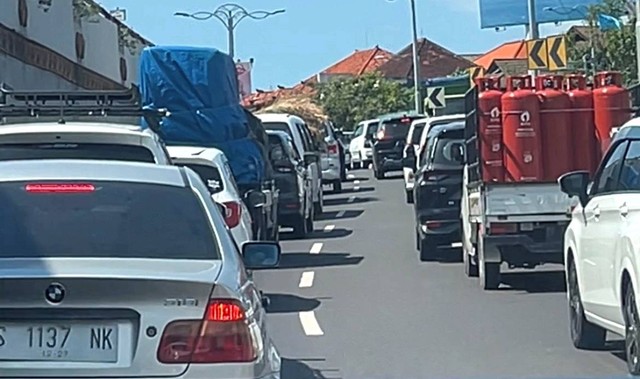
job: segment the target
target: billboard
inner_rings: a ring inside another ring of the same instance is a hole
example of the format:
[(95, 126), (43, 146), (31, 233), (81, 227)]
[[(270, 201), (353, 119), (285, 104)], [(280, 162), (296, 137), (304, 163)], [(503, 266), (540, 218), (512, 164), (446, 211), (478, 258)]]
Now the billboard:
[[(481, 28), (492, 28), (508, 26), (524, 25), (528, 24), (528, 0), (479, 0), (480, 7), (480, 18)], [(603, 0), (535, 0), (535, 12), (538, 23), (552, 23), (557, 22), (581, 20), (585, 18), (589, 7), (603, 2)]]
[(238, 88), (240, 95), (241, 99), (251, 94), (252, 90), (251, 76), (252, 62), (236, 62), (236, 68), (238, 84)]

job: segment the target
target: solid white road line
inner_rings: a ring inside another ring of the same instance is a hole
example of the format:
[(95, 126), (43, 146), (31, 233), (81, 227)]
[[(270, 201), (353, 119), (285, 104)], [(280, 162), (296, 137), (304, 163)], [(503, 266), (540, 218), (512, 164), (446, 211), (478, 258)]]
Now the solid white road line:
[(310, 250), (310, 254), (318, 254), (321, 252), (323, 245), (323, 243), (320, 243), (318, 242), (313, 244)]
[(326, 232), (330, 232), (334, 230), (335, 229), (335, 225), (327, 225), (324, 227), (324, 231)]
[(336, 218), (340, 218), (344, 216), (346, 212), (345, 210), (341, 210), (336, 214)]
[(313, 286), (313, 284), (315, 273), (312, 271), (306, 271), (308, 272), (303, 272), (299, 283), (299, 288), (308, 288)]
[(353, 203), (355, 200), (355, 196), (352, 196), (348, 198), (348, 203)]
[(299, 318), (304, 331), (307, 336), (320, 336), (324, 334), (317, 321), (315, 315), (313, 311), (309, 311), (305, 312), (299, 312)]

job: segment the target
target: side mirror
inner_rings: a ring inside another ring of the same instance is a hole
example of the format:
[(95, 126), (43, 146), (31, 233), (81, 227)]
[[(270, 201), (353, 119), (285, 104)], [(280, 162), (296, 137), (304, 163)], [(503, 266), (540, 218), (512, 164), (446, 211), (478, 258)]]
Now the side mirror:
[(314, 163), (318, 163), (319, 159), (319, 157), (317, 153), (311, 152), (305, 152), (304, 155), (304, 161), (306, 165), (310, 165)]
[(406, 168), (415, 169), (416, 163), (416, 157), (414, 156), (407, 156), (402, 159), (402, 163), (404, 168)]
[(244, 243), (242, 247), (242, 255), (246, 268), (251, 270), (276, 267), (280, 261), (281, 251), (280, 245), (276, 242), (258, 242), (250, 241)]
[(562, 175), (558, 180), (558, 182), (562, 191), (571, 197), (575, 196), (579, 198), (581, 205), (585, 206), (588, 201), (588, 194), (587, 190), (590, 183), (589, 171), (575, 171)]
[(252, 190), (248, 192), (247, 192), (245, 196), (245, 197), (250, 205), (254, 208), (258, 208), (262, 207), (266, 204), (267, 198), (266, 200), (266, 195), (262, 192), (260, 191)]

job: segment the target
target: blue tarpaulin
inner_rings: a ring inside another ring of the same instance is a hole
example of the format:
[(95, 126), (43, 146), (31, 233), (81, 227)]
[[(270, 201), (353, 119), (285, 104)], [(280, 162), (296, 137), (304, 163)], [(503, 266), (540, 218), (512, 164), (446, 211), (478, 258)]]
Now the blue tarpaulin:
[(168, 145), (186, 145), (218, 148), (225, 153), (238, 184), (248, 184), (263, 181), (265, 167), (260, 148), (251, 137), (247, 118), (239, 102), (239, 93), (235, 65), (231, 57), (215, 49), (207, 48), (157, 46), (144, 48), (140, 60), (140, 88), (144, 105), (155, 109), (166, 108), (171, 113), (162, 123), (160, 135)]

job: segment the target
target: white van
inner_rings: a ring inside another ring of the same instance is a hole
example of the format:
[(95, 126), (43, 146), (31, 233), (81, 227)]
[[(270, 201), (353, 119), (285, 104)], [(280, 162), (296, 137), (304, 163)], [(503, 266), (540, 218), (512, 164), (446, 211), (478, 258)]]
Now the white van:
[(299, 156), (304, 157), (304, 160), (312, 174), (313, 184), (312, 182), (314, 209), (315, 216), (321, 215), (323, 208), (323, 197), (322, 174), (320, 164), (320, 154), (314, 145), (312, 137), (307, 125), (303, 119), (297, 116), (283, 113), (265, 113), (256, 115), (261, 121), (266, 130), (285, 131), (292, 139)]

